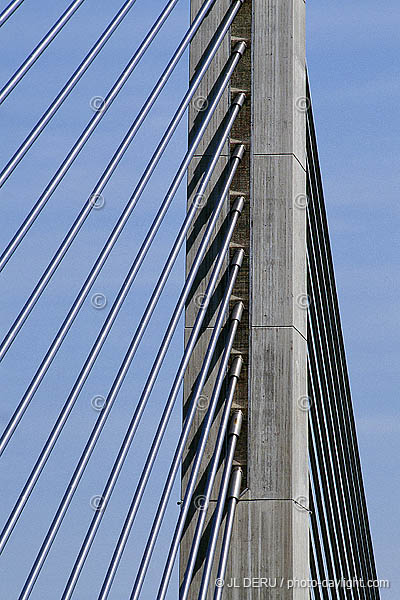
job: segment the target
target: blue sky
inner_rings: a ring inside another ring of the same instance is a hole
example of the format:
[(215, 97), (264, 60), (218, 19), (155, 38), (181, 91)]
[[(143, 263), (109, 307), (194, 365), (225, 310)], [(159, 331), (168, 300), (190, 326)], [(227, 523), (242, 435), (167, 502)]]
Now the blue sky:
[[(398, 465), (400, 424), (398, 403), (399, 321), (395, 298), (398, 287), (398, 104), (400, 83), (397, 70), (400, 11), (393, 0), (383, 6), (367, 0), (340, 5), (324, 0), (308, 2), (308, 64), (340, 302), (369, 511), (379, 576), (392, 581), (392, 590), (382, 593), (382, 599), (394, 599), (400, 583), (398, 572), (400, 518), (397, 499), (400, 492)], [(0, 409), (0, 418), (5, 424), (32, 377), (89, 269), (133, 189), (168, 121), (186, 89), (188, 68), (185, 55), (104, 192), (105, 208), (92, 212), (70, 251), (0, 367), (3, 402)], [(63, 492), (97, 415), (90, 403), (95, 394), (106, 395), (185, 211), (185, 189), (183, 184), (102, 352), (4, 554), (0, 567), (0, 598), (16, 599)], [(90, 192), (188, 25), (189, 1), (181, 0), (152, 46), (3, 273), (0, 332), (2, 338)], [(135, 6), (0, 193), (2, 205), (1, 248), (6, 244), (93, 113), (90, 107), (91, 97), (104, 96), (162, 8), (165, 0), (137, 1)], [(151, 361), (185, 274), (181, 254), (117, 401), (31, 598), (60, 597), (91, 515), (90, 497), (100, 494)], [(87, 0), (1, 108), (0, 165), (4, 165), (123, 2)], [(92, 308), (89, 297), (0, 463), (0, 472), (5, 490), (0, 509), (2, 523), (9, 513), (107, 313)], [(93, 600), (109, 560), (109, 541), (118, 535), (127, 509), (126, 490), (133, 488), (160, 409), (173, 378), (182, 349), (182, 326), (177, 332), (141, 426), (76, 589), (76, 598)], [(106, 295), (110, 306), (185, 150), (186, 140), (185, 118), (92, 290)], [(5, 82), (65, 8), (65, 0), (26, 1), (0, 32), (0, 81)], [(153, 513), (146, 508), (160, 490), (179, 426), (180, 410), (177, 406), (140, 512), (109, 599), (116, 600), (130, 591)], [(142, 596), (146, 600), (154, 597), (166, 543), (178, 512), (176, 487)], [(171, 586), (171, 598), (176, 597), (176, 585)]]
[(370, 520), (379, 577), (391, 579), (392, 589), (381, 593), (382, 599), (397, 598), (400, 582), (398, 571), (400, 552), (400, 517), (397, 499), (400, 489), (398, 458), (400, 452), (399, 367), (399, 344), (400, 323), (398, 309), (399, 275), (399, 182), (398, 178), (400, 81), (398, 67), (400, 13), (398, 3), (390, 0), (382, 4), (367, 0), (341, 4), (321, 0), (308, 2), (308, 64), (322, 171), (347, 355)]

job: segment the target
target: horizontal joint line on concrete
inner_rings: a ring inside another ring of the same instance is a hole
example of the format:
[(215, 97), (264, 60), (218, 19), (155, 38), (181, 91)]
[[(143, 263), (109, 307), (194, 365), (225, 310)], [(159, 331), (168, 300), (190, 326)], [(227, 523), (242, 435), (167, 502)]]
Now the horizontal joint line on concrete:
[(307, 171), (306, 167), (302, 164), (299, 158), (293, 153), (253, 153), (254, 158), (255, 157), (259, 157), (276, 156), (276, 157), (283, 156), (292, 156), (299, 164), (304, 171), (307, 172)]
[(242, 502), (257, 502), (264, 501), (271, 502), (273, 501), (292, 502), (306, 511), (311, 514), (312, 512), (310, 509), (299, 502), (295, 499), (291, 498), (240, 498), (241, 503)]
[[(243, 498), (243, 493), (238, 502), (260, 502), (264, 501), (269, 502), (275, 501), (280, 502), (291, 502), (300, 507), (306, 512), (312, 514), (311, 510), (299, 502), (295, 499), (291, 498)], [(216, 503), (218, 499), (210, 499), (208, 503)]]
[(292, 325), (254, 325), (250, 324), (251, 329), (294, 329), (307, 343), (307, 339), (305, 336), (296, 326)]

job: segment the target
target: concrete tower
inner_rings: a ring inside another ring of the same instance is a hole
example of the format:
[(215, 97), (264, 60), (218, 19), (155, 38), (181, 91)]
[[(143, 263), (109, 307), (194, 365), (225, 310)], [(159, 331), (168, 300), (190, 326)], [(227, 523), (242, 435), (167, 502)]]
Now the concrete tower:
[[(188, 202), (192, 200), (207, 159), (213, 152), (214, 137), (234, 95), (239, 91), (245, 91), (247, 98), (213, 177), (208, 205), (218, 190), (231, 152), (238, 141), (246, 144), (246, 153), (231, 187), (230, 202), (240, 193), (246, 197), (245, 209), (233, 237), (232, 250), (243, 246), (246, 258), (234, 291), (235, 300), (242, 299), (246, 308), (233, 351), (243, 354), (244, 364), (233, 407), (243, 409), (244, 422), (235, 462), (243, 467), (242, 495), (237, 510), (226, 578), (227, 584), (233, 576), (237, 588), (226, 589), (223, 596), (230, 599), (308, 599), (308, 590), (287, 586), (288, 580), (309, 578), (308, 447), (308, 416), (303, 404), (307, 394), (306, 194), (306, 129), (305, 4), (304, 0), (245, 0), (233, 24), (230, 37), (225, 39), (200, 88), (196, 98), (209, 97), (236, 41), (246, 40), (247, 50), (236, 71), (192, 163), (189, 175)], [(191, 76), (230, 4), (230, 0), (218, 0), (191, 46), (190, 70)], [(186, 335), (190, 332), (198, 306), (196, 300), (204, 290), (229, 209), (228, 201), (186, 312)], [(223, 276), (185, 379), (185, 402), (189, 396), (200, 367), (224, 284)], [(206, 205), (201, 210), (188, 238), (187, 263), (189, 267), (206, 223), (209, 209)], [(181, 547), (181, 571), (183, 575), (195, 522), (193, 509)], [(206, 530), (189, 598), (197, 598), (206, 544)], [(201, 118), (201, 101), (194, 101), (189, 116), (190, 136)], [(194, 451), (192, 437), (188, 445), (183, 467), (183, 490)], [(203, 464), (203, 470), (208, 466), (218, 425), (217, 417)], [(217, 369), (218, 363), (213, 366), (204, 394), (210, 394)], [(200, 409), (197, 414), (193, 437), (205, 416)], [(199, 9), (202, 0), (191, 0), (192, 18)], [(267, 589), (260, 578), (268, 578), (279, 587)]]

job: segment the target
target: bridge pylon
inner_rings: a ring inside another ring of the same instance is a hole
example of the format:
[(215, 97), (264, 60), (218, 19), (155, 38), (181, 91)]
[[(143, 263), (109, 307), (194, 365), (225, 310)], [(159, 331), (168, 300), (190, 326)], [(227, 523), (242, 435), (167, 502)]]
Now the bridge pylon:
[[(245, 196), (245, 206), (231, 241), (231, 254), (240, 246), (245, 252), (245, 258), (233, 291), (232, 304), (240, 298), (245, 308), (231, 356), (242, 355), (243, 365), (231, 409), (243, 411), (243, 424), (232, 467), (241, 467), (242, 483), (230, 540), (223, 597), (233, 599), (254, 598), (307, 599), (310, 591), (291, 582), (309, 579), (309, 505), (307, 388), (307, 310), (306, 213), (306, 117), (305, 2), (301, 0), (244, 0), (231, 28), (230, 37), (223, 43), (197, 93), (204, 103), (208, 101), (235, 44), (244, 40), (247, 49), (232, 78), (189, 170), (188, 185), (188, 205), (193, 201), (207, 160), (213, 153), (214, 142), (234, 95), (240, 91), (246, 93), (246, 102), (238, 117), (213, 176), (211, 193), (207, 206), (212, 206), (213, 195), (217, 197), (234, 148), (239, 143), (245, 144), (246, 152), (238, 168), (201, 272), (198, 277), (186, 310), (186, 337), (190, 334), (196, 312), (196, 301), (204, 290), (232, 204), (238, 196)], [(227, 278), (225, 271), (210, 308), (208, 319), (191, 360), (185, 379), (184, 404), (188, 401), (200, 369)], [(213, 7), (190, 47), (190, 73), (192, 77), (230, 4), (229, 0), (220, 0)], [(209, 510), (188, 598), (197, 599), (201, 587), (203, 568), (209, 549), (209, 536), (213, 526), (213, 510)], [(195, 495), (193, 509), (188, 518), (181, 546), (180, 569), (183, 582), (197, 519)], [(183, 463), (182, 490), (184, 494), (204, 413), (198, 411)], [(207, 222), (209, 207), (200, 211), (187, 240), (187, 263), (188, 269)], [(202, 464), (203, 481), (213, 452), (222, 409), (215, 420)], [(219, 597), (215, 585), (224, 527), (222, 523), (207, 597)], [(189, 116), (189, 138), (193, 136), (201, 116), (200, 103), (193, 102)], [(211, 393), (218, 370), (216, 359), (204, 390), (205, 401)], [(221, 482), (223, 467), (221, 463), (210, 505), (218, 507), (218, 486)], [(192, 16), (200, 8), (200, 0), (191, 0)]]

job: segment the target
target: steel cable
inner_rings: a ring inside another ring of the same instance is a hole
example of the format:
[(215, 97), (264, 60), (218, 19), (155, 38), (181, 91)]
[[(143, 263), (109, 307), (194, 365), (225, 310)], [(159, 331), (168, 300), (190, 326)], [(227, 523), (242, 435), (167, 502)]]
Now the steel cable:
[[(227, 392), (214, 449), (210, 465), (208, 469), (206, 482), (203, 497), (203, 507), (201, 507), (192, 541), (191, 546), (183, 579), (180, 589), (179, 600), (187, 600), (199, 549), (204, 526), (207, 514), (207, 510), (211, 497), (213, 487), (217, 473), (225, 439), (226, 432), (228, 428), (233, 399), (243, 362), (242, 356), (237, 356), (234, 360), (231, 366), (228, 377), (229, 380)], [(227, 452), (229, 455), (229, 448)]]
[[(172, 332), (167, 331), (149, 376), (117, 457), (102, 495), (104, 502), (104, 509), (96, 513), (93, 518), (73, 568), (62, 599), (67, 600), (71, 595), (99, 526), (109, 499), (111, 495), (135, 434), (148, 399), (153, 387), (171, 338)], [(232, 222), (209, 283), (208, 295), (198, 314), (191, 336), (187, 345), (177, 373), (155, 437), (137, 488), (132, 505), (133, 509), (129, 511), (126, 523), (133, 519), (142, 497), (169, 420), (170, 415), (179, 390), (182, 379), (200, 330), (212, 292), (215, 287), (218, 275), (221, 270), (231, 235), (240, 212), (236, 209), (233, 213)], [(175, 329), (177, 321), (173, 318), (170, 323)], [(233, 270), (236, 274), (239, 267), (234, 266)]]
[[(212, 519), (212, 523), (203, 572), (199, 593), (198, 600), (206, 600), (211, 572), (215, 554), (218, 536), (222, 520), (225, 503), (229, 491), (229, 485), (237, 438), (240, 433), (241, 423), (241, 418), (237, 424), (233, 423), (233, 429), (236, 434), (232, 440), (225, 462), (215, 511)], [(234, 478), (235, 486), (239, 483), (241, 478)], [(240, 489), (235, 492), (239, 496)]]
[[(176, 4), (179, 0), (170, 0), (135, 53), (118, 78), (105, 98), (101, 110), (97, 111), (75, 143), (38, 200), (0, 257), (0, 271), (3, 269), (25, 236), (56, 189), (111, 104), (130, 76)], [(111, 176), (140, 126), (147, 115), (171, 74), (200, 25), (209, 7), (216, 0), (206, 0), (170, 61), (140, 111), (97, 183), (93, 191), (70, 230), (70, 234), (77, 232), (91, 210), (93, 205)], [(72, 242), (68, 234), (63, 243)], [(56, 260), (57, 253), (51, 264)]]
[[(1, 188), (8, 178), (47, 125), (78, 82), (128, 13), (132, 7), (136, 0), (127, 0), (95, 43), (59, 93), (22, 143), (7, 164), (0, 173), (0, 186)], [(101, 107), (102, 116), (111, 104), (108, 102), (106, 107), (104, 102), (104, 106)]]
[[(232, 274), (235, 280), (239, 265), (234, 265), (228, 288), (223, 300), (203, 362), (191, 399), (188, 411), (167, 479), (161, 498), (142, 560), (136, 578), (131, 595), (129, 600), (138, 600), (144, 580), (162, 521), (173, 486), (195, 414), (199, 398), (206, 380), (210, 364), (214, 353), (233, 287)], [(137, 491), (129, 511), (124, 527), (131, 526), (141, 498), (141, 494)], [(146, 464), (145, 471), (148, 480), (147, 473), (155, 458), (153, 447)], [(241, 318), (242, 304), (238, 303), (234, 308)], [(137, 490), (143, 487), (141, 480)], [(165, 410), (162, 418), (164, 422)], [(157, 441), (158, 447), (161, 442)]]
[[(223, 383), (225, 379), (227, 367), (230, 358), (235, 337), (240, 321), (242, 315), (243, 307), (243, 303), (239, 303), (235, 306), (240, 308), (236, 311), (233, 311), (225, 345), (209, 405), (202, 429), (199, 442), (197, 446), (196, 453), (193, 461), (192, 470), (186, 488), (179, 516), (172, 539), (169, 552), (157, 596), (157, 600), (164, 600), (165, 596), (167, 592), (174, 564), (184, 530), (186, 520), (189, 510), (206, 445), (207, 441), (214, 417)], [(236, 444), (236, 440), (239, 434), (242, 420), (242, 413), (240, 411), (232, 416), (231, 429), (228, 436), (229, 440), (229, 450), (231, 451), (231, 443), (233, 438)], [(202, 509), (205, 510), (206, 506)]]
[[(221, 546), (220, 559), (218, 567), (216, 581), (219, 581), (220, 584), (224, 582), (230, 545), (231, 541), (234, 521), (237, 504), (239, 500), (242, 480), (242, 469), (239, 467), (235, 467), (232, 472), (230, 486), (228, 492), (226, 515), (226, 521), (224, 533)], [(223, 585), (215, 585), (214, 600), (221, 600), (223, 592)]]
[[(143, 248), (147, 247), (150, 231), (147, 237), (134, 261), (94, 344), (49, 436), (31, 473), (0, 535), (0, 552), (3, 550), (40, 475), (74, 406), (80, 392), (93, 366), (108, 335), (137, 272), (143, 260)], [(125, 372), (133, 359), (177, 256), (185, 238), (186, 233), (195, 215), (198, 205), (194, 202), (186, 217), (143, 315), (131, 342), (126, 360)], [(223, 203), (223, 197), (217, 204), (210, 219), (189, 274), (177, 303), (176, 312), (180, 314), (183, 309), (187, 297), (206, 250)], [(199, 193), (202, 196), (212, 175), (216, 162), (243, 101), (244, 94), (240, 94), (231, 107), (230, 116), (220, 137), (215, 154), (211, 160), (201, 182)], [(111, 410), (111, 402), (109, 401), (106, 414)]]
[(68, 22), (84, 1), (85, 0), (74, 0), (68, 7), (61, 16), (42, 39), (22, 64), (3, 87), (0, 91), (0, 104), (2, 104), (7, 97), (26, 74), (53, 40)]
[[(143, 191), (176, 126), (183, 115), (186, 107), (195, 92), (194, 86), (199, 84), (203, 69), (199, 69), (198, 73), (193, 80), (191, 88), (170, 124), (164, 136), (140, 180), (135, 190), (101, 252), (62, 325), (53, 341), (26, 392), (9, 422), (0, 440), (0, 455), (4, 450), (16, 428), (60, 346), (82, 305), (93, 284)], [(232, 55), (223, 79), (226, 85), (229, 80), (231, 71), (244, 52), (245, 46), (243, 43), (237, 45)], [(224, 20), (226, 26), (228, 21)], [(213, 101), (209, 108), (213, 106)]]
[(1, 12), (0, 17), (0, 28), (8, 19), (16, 10), (23, 2), (25, 0), (14, 0)]
[[(24, 587), (19, 600), (28, 598), (35, 582), (52, 544), (88, 462), (106, 420), (115, 398), (119, 390), (129, 366), (130, 353), (131, 347), (127, 353), (108, 395), (106, 403), (98, 419), (86, 445), (62, 500), (33, 566)], [(155, 380), (155, 373), (158, 372), (168, 347), (170, 336), (164, 344), (163, 352), (159, 351), (155, 363), (158, 369), (153, 369), (143, 392), (124, 442), (124, 451), (117, 461), (117, 468), (114, 468), (116, 480), (118, 469), (122, 468), (122, 464), (125, 457), (149, 395)], [(103, 509), (96, 514), (102, 517)]]

